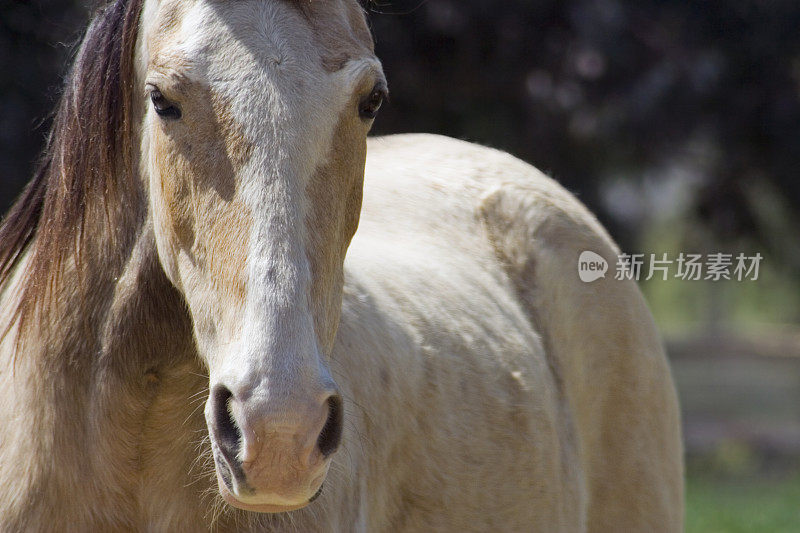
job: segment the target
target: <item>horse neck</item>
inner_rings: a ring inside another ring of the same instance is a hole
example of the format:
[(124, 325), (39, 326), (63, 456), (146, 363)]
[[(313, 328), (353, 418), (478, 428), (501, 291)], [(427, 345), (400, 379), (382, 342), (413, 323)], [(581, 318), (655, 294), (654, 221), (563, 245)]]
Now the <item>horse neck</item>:
[[(81, 249), (65, 260), (55, 264), (55, 271), (50, 274), (48, 292), (32, 291), (33, 296), (44, 294), (42, 304), (28, 306), (30, 320), (22, 313), (16, 358), (34, 358), (49, 375), (65, 377), (76, 384), (105, 374), (133, 377), (141, 373), (142, 368), (156, 370), (164, 361), (164, 348), (174, 352), (185, 352), (174, 347), (176, 340), (182, 346), (192, 344), (189, 318), (180, 295), (168, 281), (159, 264), (151, 222), (141, 207), (128, 206), (115, 209), (130, 211), (102, 224), (86, 224), (93, 236), (85, 240)], [(35, 240), (30, 255), (35, 257)]]
[[(202, 370), (197, 366), (189, 318), (181, 299), (160, 268), (152, 231), (146, 218), (133, 232), (128, 249), (112, 258), (84, 254), (80, 259), (90, 266), (80, 271), (68, 266), (61, 271), (48, 301), (18, 334), (13, 373), (0, 374), (9, 409), (0, 414), (8, 437), (0, 448), (0, 480), (13, 479), (5, 496), (0, 487), (0, 500), (20, 504), (17, 509), (6, 509), (0, 504), (0, 530), (6, 520), (64, 520), (58, 513), (89, 513), (75, 508), (92, 502), (93, 507), (115, 509), (113, 516), (134, 516), (136, 499), (142, 438), (151, 405), (162, 392), (161, 374), (181, 365), (199, 375), (184, 391), (203, 386)], [(93, 242), (84, 251), (104, 250), (104, 243)], [(9, 354), (7, 341), (0, 354)], [(92, 484), (76, 482), (81, 479), (92, 479)]]

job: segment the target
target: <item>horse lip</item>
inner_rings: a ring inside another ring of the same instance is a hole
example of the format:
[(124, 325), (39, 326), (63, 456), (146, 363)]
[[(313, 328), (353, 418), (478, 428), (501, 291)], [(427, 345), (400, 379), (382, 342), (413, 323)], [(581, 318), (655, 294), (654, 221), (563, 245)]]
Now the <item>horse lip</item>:
[(318, 499), (320, 495), (321, 495), (323, 490), (324, 484), (322, 484), (317, 491), (308, 501), (308, 503), (311, 503)]
[(240, 501), (233, 493), (233, 479), (236, 475), (237, 490), (243, 490), (255, 493), (255, 490), (248, 486), (243, 473), (234, 466), (230, 465), (223, 454), (218, 449), (212, 437), (212, 448), (219, 491), (225, 501), (235, 507), (247, 511), (265, 513), (273, 513), (286, 512), (300, 509), (310, 504), (321, 496), (324, 485), (324, 479), (327, 473), (327, 468), (317, 475), (313, 482), (321, 481), (319, 488), (307, 501), (296, 504), (287, 505), (271, 504), (251, 504)]
[[(264, 513), (276, 513), (292, 511), (300, 509), (311, 503), (311, 500), (294, 505), (287, 506), (271, 504), (251, 504), (245, 503), (237, 499), (228, 488), (221, 478), (219, 471), (217, 474), (220, 493), (225, 501), (229, 504), (235, 507), (246, 511)], [(320, 490), (317, 494), (322, 491)]]

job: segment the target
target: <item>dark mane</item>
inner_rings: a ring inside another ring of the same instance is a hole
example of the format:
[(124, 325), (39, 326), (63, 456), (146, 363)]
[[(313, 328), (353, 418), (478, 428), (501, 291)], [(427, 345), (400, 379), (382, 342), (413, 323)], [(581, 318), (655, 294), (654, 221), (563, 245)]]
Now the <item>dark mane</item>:
[[(133, 167), (131, 145), (131, 106), (134, 54), (141, 0), (113, 0), (99, 9), (85, 35), (66, 83), (37, 171), (7, 215), (0, 228), (0, 285), (6, 282), (29, 247), (32, 253), (23, 301), (39, 300), (47, 292), (48, 276), (68, 257), (80, 254), (87, 236), (93, 229), (86, 225), (92, 216), (105, 212), (107, 225), (114, 222), (114, 211), (120, 211), (112, 203), (134, 180), (128, 175)], [(23, 319), (27, 305), (23, 304)]]

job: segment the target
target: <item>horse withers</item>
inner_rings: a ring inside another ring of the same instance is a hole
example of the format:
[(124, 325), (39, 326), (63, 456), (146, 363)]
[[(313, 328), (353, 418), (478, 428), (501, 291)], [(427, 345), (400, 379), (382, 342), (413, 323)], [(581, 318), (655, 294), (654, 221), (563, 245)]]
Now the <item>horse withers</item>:
[(95, 16), (76, 57), (40, 168), (0, 228), (1, 344), (0, 531), (68, 530), (529, 531), (678, 530), (683, 512), (678, 411), (669, 370), (649, 313), (633, 283), (603, 278), (587, 286), (577, 278), (577, 256), (586, 248), (611, 259), (617, 248), (584, 207), (548, 178), (506, 154), (436, 136), (365, 137), (388, 89), (361, 8), (355, 0), (196, 0), (114, 0)]

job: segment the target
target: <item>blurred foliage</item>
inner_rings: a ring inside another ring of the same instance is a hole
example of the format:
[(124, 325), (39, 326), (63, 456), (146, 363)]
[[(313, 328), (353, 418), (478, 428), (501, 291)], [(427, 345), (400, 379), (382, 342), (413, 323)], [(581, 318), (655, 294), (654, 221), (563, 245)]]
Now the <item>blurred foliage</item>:
[[(693, 218), (682, 216), (650, 224), (637, 234), (637, 247), (643, 251), (665, 253), (673, 260), (682, 252), (707, 254), (718, 251), (735, 255), (740, 252), (750, 256), (758, 252), (763, 255), (757, 280), (733, 281), (684, 281), (672, 278), (664, 280), (657, 276), (650, 280), (640, 282), (640, 286), (648, 301), (661, 330), (666, 336), (687, 334), (698, 327), (729, 327), (739, 332), (759, 328), (766, 324), (787, 323), (800, 324), (800, 278), (797, 265), (785, 260), (786, 255), (774, 250), (780, 246), (776, 243), (766, 251), (761, 251), (764, 244), (752, 235), (729, 239), (725, 242), (718, 241)], [(791, 232), (778, 237), (787, 240), (793, 238)], [(669, 272), (674, 273), (676, 269), (674, 264)], [(779, 240), (771, 236), (771, 241)]]
[(797, 533), (800, 523), (800, 476), (782, 480), (754, 479), (734, 480), (723, 480), (698, 476), (689, 476), (686, 489), (686, 521), (685, 528), (688, 533)]
[[(599, 213), (625, 247), (636, 247), (640, 229), (665, 210), (691, 215), (697, 224), (710, 229), (713, 242), (737, 239), (746, 234), (800, 270), (800, 255), (796, 242), (800, 181), (795, 177), (800, 158), (800, 12), (795, 1), (586, 0), (573, 2), (521, 0), (498, 3), (475, 0), (394, 0), (388, 4), (374, 3), (372, 18), (378, 53), (388, 74), (393, 100), (377, 124), (375, 132), (436, 131), (504, 148), (551, 173)], [(770, 218), (774, 206), (782, 208), (784, 217)], [(756, 185), (764, 194), (753, 194)]]
[[(480, 0), (371, 0), (367, 5), (379, 55), (390, 81), (391, 99), (376, 124), (375, 134), (412, 131), (437, 132), (505, 149), (551, 173), (589, 205), (629, 251), (642, 246), (643, 229), (673, 217), (688, 221), (679, 228), (679, 245), (706, 248), (747, 238), (796, 274), (800, 269), (800, 244), (797, 240), (800, 182), (794, 175), (800, 159), (800, 11), (795, 0), (575, 0), (518, 0), (499, 2)], [(76, 42), (85, 24), (88, 0), (0, 0), (0, 70), (0, 207), (4, 210), (30, 174), (69, 56), (69, 44)]]
[(4, 213), (31, 175), (49, 127), (49, 119), (56, 104), (63, 75), (67, 72), (72, 50), (87, 23), (87, 8), (81, 0), (52, 0), (44, 1), (0, 0), (0, 89), (0, 213)]

